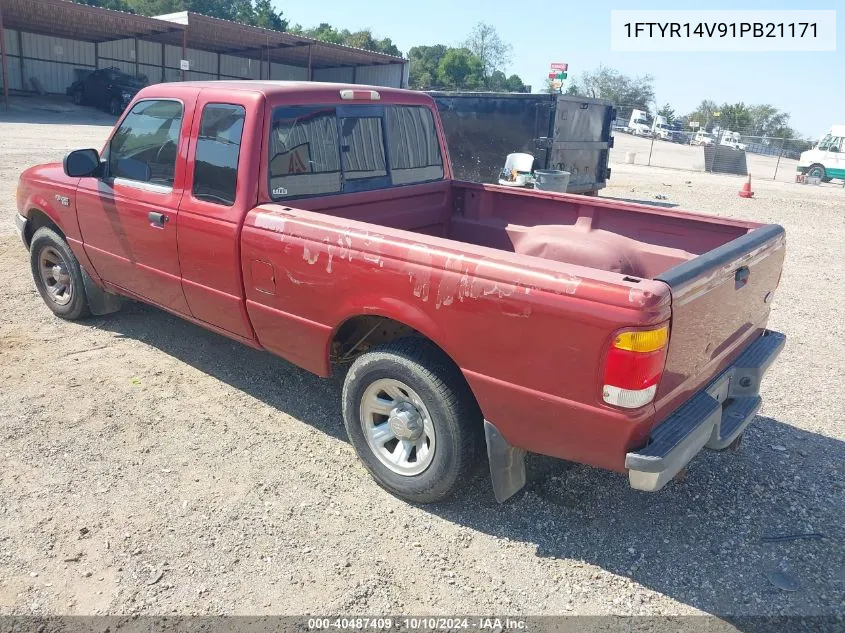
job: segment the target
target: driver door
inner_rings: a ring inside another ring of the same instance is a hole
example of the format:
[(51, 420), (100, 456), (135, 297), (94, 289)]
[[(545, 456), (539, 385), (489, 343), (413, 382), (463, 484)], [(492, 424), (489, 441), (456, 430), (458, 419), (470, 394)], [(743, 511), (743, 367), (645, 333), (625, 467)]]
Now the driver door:
[(76, 203), (78, 220), (86, 253), (101, 278), (127, 292), (167, 309), (186, 315), (190, 313), (182, 288), (177, 246), (178, 211), (186, 176), (187, 141), (196, 94), (190, 102), (171, 99), (151, 99), (138, 101), (126, 115), (114, 132), (103, 154), (104, 174), (103, 178), (82, 178), (77, 189)]

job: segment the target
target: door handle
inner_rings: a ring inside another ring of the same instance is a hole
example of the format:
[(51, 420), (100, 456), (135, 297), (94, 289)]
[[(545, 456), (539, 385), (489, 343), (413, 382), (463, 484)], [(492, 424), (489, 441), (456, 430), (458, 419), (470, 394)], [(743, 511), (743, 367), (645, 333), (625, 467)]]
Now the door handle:
[(148, 218), (152, 226), (156, 228), (163, 228), (169, 220), (168, 215), (158, 212), (148, 212)]

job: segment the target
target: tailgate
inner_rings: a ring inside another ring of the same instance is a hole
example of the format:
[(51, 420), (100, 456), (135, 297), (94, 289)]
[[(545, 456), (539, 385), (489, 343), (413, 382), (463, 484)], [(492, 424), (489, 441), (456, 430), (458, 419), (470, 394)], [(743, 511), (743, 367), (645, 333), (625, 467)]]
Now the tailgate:
[(656, 278), (671, 286), (672, 312), (669, 346), (665, 369), (657, 395), (658, 418), (675, 408), (713, 378), (755, 338), (762, 333), (767, 322), (773, 295), (779, 281), (785, 253), (785, 232), (780, 225), (764, 225), (711, 251), (671, 269)]

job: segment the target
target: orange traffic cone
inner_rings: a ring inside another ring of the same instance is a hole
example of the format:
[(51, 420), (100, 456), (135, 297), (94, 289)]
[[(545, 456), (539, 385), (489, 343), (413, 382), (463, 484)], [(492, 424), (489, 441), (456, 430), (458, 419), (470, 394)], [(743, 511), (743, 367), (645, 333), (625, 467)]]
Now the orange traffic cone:
[(749, 173), (747, 182), (743, 186), (738, 195), (744, 198), (749, 198), (753, 197), (754, 193), (751, 189), (751, 176)]

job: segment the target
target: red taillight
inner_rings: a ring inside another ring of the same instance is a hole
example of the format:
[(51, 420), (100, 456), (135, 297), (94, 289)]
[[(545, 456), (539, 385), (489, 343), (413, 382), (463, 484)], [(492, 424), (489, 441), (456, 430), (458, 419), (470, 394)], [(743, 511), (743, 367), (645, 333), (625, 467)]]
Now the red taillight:
[(612, 342), (606, 358), (603, 386), (603, 401), (609, 404), (625, 408), (637, 408), (647, 404), (653, 400), (665, 366), (668, 342), (668, 325), (656, 329), (628, 331), (617, 334)]

